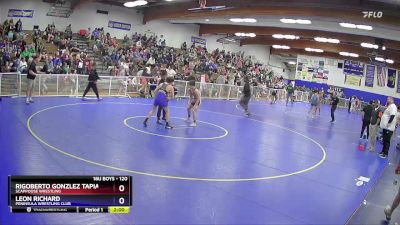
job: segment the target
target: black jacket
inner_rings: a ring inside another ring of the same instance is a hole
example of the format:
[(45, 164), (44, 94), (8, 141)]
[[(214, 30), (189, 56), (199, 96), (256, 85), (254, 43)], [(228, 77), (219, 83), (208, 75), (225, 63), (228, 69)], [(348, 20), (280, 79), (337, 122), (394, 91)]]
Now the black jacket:
[(97, 69), (92, 69), (89, 74), (88, 81), (90, 82), (94, 82), (100, 79), (96, 70)]

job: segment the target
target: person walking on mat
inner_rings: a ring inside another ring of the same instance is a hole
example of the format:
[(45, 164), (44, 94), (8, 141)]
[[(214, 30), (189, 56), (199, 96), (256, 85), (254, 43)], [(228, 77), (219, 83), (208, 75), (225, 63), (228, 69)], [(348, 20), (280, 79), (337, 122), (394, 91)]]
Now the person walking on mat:
[(335, 118), (335, 112), (337, 108), (337, 106), (339, 102), (339, 98), (337, 97), (337, 93), (335, 92), (333, 92), (331, 100), (331, 121), (329, 122), (334, 123), (336, 121)]
[(250, 113), (248, 109), (248, 104), (250, 100), (251, 96), (251, 91), (250, 86), (249, 79), (246, 75), (244, 78), (244, 81), (243, 94), (241, 98), (239, 103), (241, 107), (245, 110), (245, 114), (246, 116), (250, 116)]
[(33, 60), (30, 64), (28, 69), (27, 80), (26, 102), (26, 104), (29, 104), (34, 102), (32, 98), (34, 87), (34, 81), (36, 77), (39, 73), (36, 67), (40, 60), (40, 56), (39, 55), (35, 55), (34, 57), (33, 55)]
[(95, 64), (93, 64), (93, 66), (89, 73), (88, 81), (89, 81), (87, 86), (83, 94), (82, 99), (83, 100), (85, 100), (85, 97), (91, 87), (95, 93), (99, 102), (102, 99), (100, 99), (97, 87), (97, 80), (99, 80), (100, 79), (96, 70)]

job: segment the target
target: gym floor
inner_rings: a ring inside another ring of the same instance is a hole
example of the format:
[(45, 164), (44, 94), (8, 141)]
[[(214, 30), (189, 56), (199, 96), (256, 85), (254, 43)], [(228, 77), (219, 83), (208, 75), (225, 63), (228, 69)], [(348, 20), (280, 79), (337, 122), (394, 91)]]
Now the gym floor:
[[(330, 106), (322, 106), (320, 117), (313, 119), (306, 116), (310, 106), (300, 102), (286, 107), (282, 102), (272, 105), (264, 101), (250, 101), (251, 116), (246, 118), (236, 101), (218, 100), (203, 100), (200, 110), (198, 126), (192, 129), (184, 120), (186, 116), (186, 100), (175, 100), (170, 103), (173, 130), (166, 130), (155, 122), (155, 118), (150, 119), (148, 128), (143, 127), (142, 121), (151, 107), (152, 99), (106, 98), (100, 102), (64, 97), (40, 97), (32, 104), (26, 106), (24, 98), (4, 98), (0, 105), (0, 146), (3, 153), (0, 162), (1, 166), (0, 193), (7, 193), (7, 175), (131, 175), (133, 179), (133, 206), (129, 215), (80, 214), (11, 214), (5, 202), (0, 205), (0, 224), (185, 224), (346, 224), (360, 206), (385, 169), (388, 160), (377, 157), (382, 144), (377, 143), (377, 152), (358, 151), (361, 116), (356, 114), (348, 114), (346, 109), (337, 109), (336, 114), (336, 123), (330, 124)], [(355, 180), (361, 176), (371, 180), (358, 187)]]

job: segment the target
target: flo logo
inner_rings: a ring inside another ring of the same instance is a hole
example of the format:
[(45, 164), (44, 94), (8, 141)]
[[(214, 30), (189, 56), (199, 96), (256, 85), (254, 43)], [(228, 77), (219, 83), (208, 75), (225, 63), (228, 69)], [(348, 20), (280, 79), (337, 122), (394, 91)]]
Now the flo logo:
[(364, 11), (362, 12), (363, 14), (363, 18), (382, 18), (383, 16), (383, 12), (381, 11)]

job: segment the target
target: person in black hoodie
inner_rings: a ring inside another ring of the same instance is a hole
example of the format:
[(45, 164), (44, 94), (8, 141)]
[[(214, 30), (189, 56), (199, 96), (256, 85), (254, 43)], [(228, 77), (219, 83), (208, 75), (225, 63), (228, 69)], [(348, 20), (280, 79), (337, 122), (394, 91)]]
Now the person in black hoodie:
[(94, 62), (93, 65), (92, 69), (89, 73), (88, 81), (89, 81), (87, 86), (82, 97), (82, 100), (84, 100), (86, 95), (90, 89), (91, 88), (92, 88), (96, 95), (99, 102), (101, 100), (99, 96), (98, 90), (97, 87), (97, 80), (99, 80), (100, 79), (96, 70), (96, 66)]
[(251, 92), (249, 79), (246, 75), (244, 78), (244, 81), (243, 94), (242, 96), (239, 103), (241, 107), (245, 110), (245, 114), (246, 116), (250, 116), (250, 113), (248, 108), (248, 104), (250, 100), (251, 96)]
[(339, 102), (339, 98), (337, 97), (337, 93), (335, 92), (333, 92), (331, 99), (331, 121), (329, 122), (334, 123), (336, 121), (335, 118), (335, 112), (337, 108), (337, 106)]

